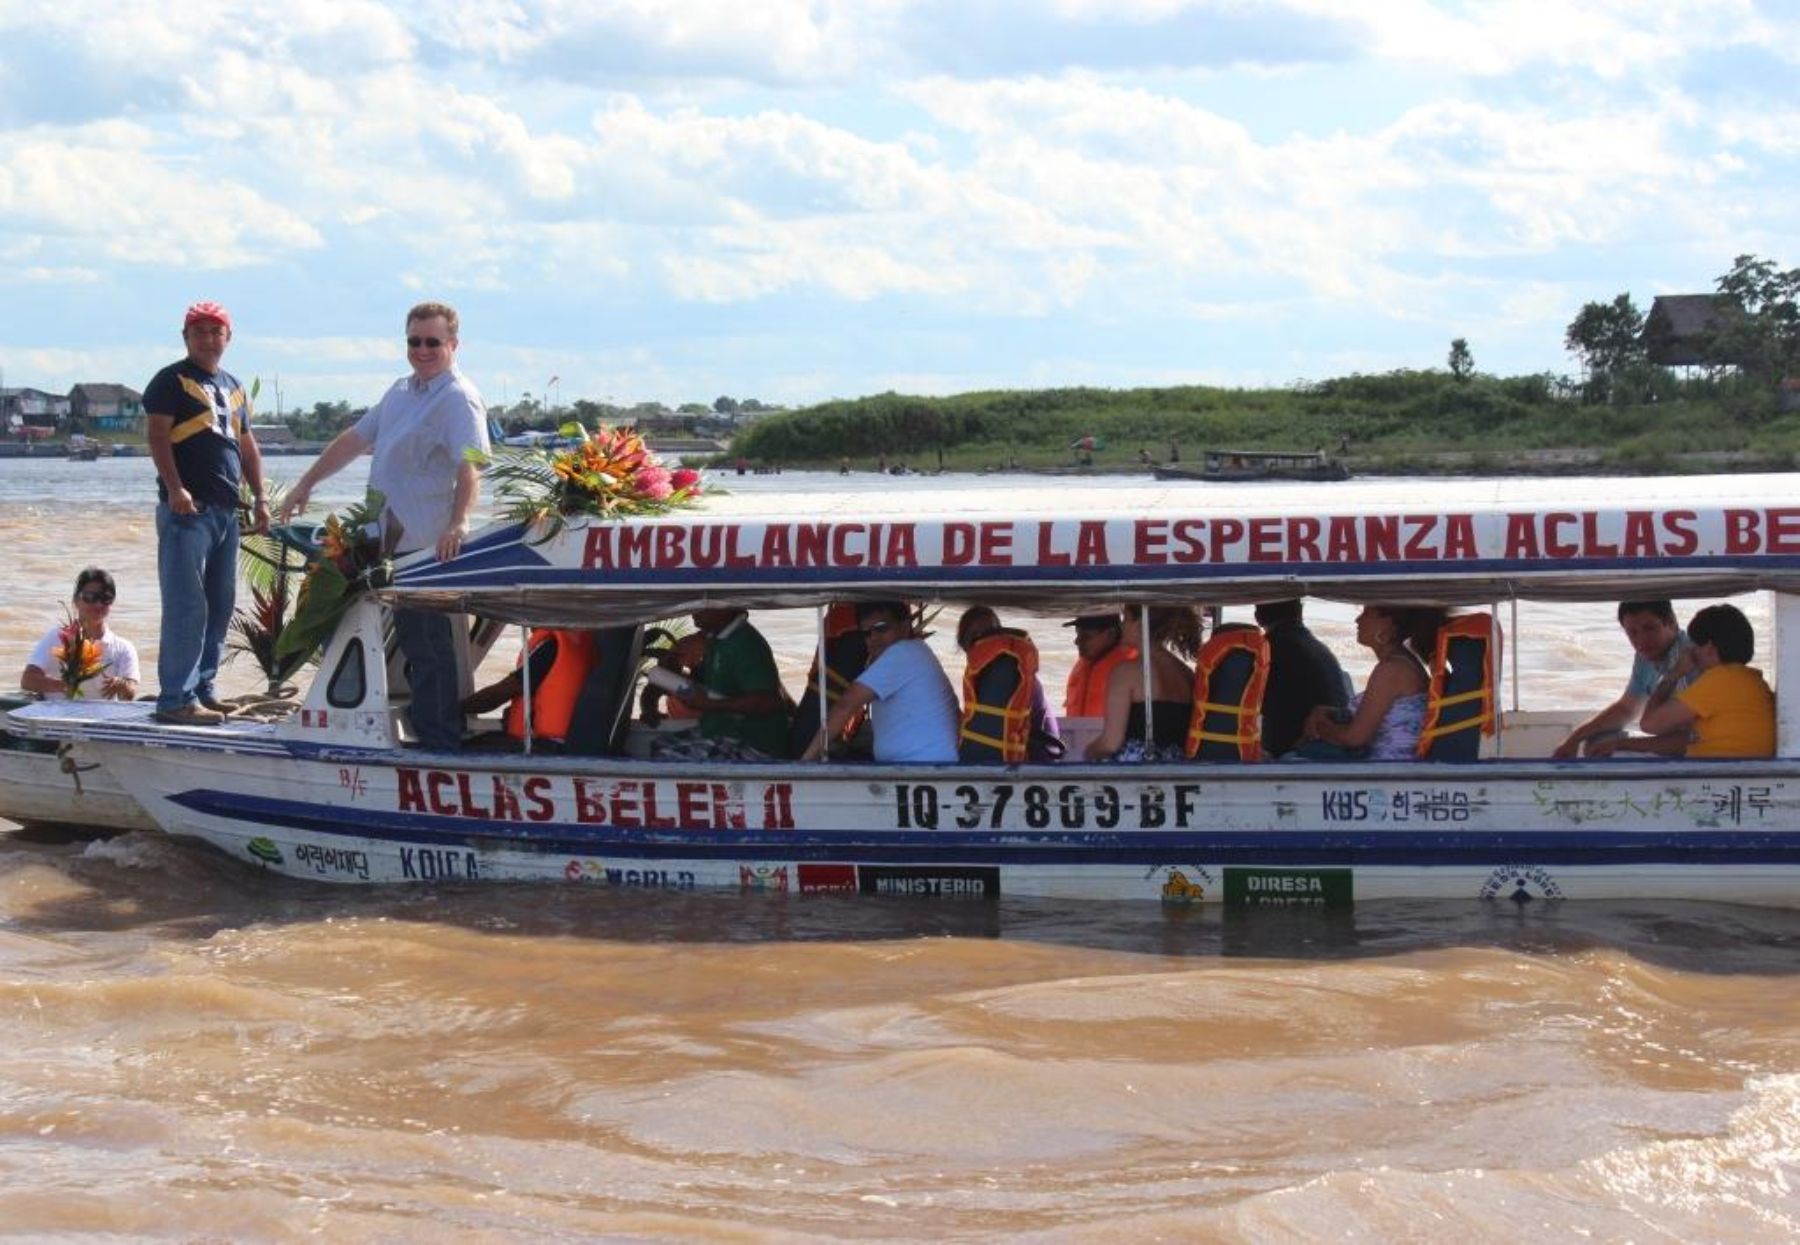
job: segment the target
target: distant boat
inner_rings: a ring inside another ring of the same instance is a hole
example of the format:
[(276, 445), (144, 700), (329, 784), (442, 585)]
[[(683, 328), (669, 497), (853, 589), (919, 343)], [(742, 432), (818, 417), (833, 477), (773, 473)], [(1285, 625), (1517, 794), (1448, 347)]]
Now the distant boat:
[(1153, 468), (1154, 478), (1169, 480), (1200, 480), (1222, 482), (1246, 482), (1268, 480), (1337, 481), (1348, 479), (1350, 474), (1343, 462), (1321, 451), (1206, 450), (1198, 464), (1167, 463)]
[(100, 441), (80, 434), (72, 434), (66, 441), (66, 456), (71, 461), (95, 461), (99, 458), (102, 448)]

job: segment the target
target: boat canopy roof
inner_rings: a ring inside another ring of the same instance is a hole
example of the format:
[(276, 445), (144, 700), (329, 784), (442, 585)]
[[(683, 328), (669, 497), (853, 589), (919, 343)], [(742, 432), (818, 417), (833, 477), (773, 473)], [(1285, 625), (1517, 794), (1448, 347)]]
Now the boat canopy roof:
[(921, 599), (1002, 605), (1048, 614), (1086, 612), (1120, 603), (1243, 604), (1299, 596), (1361, 602), (1474, 605), (1512, 598), (1618, 600), (1725, 595), (1760, 588), (1800, 592), (1800, 478), (1788, 474), (1640, 479), (1362, 480), (1332, 486), (1268, 485), (1252, 496), (1190, 483), (985, 488), (967, 482), (710, 496), (694, 509), (620, 522), (578, 517), (550, 537), (516, 524), (485, 528), (450, 562), (418, 554), (399, 565), (386, 599), (415, 608), (470, 612), (509, 621), (585, 627), (657, 620), (720, 605), (766, 608), (809, 606), (836, 600)]

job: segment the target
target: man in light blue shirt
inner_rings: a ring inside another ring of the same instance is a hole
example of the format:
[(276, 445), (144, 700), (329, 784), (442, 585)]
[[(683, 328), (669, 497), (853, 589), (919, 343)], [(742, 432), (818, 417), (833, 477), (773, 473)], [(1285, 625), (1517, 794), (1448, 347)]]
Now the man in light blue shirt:
[(874, 736), (874, 759), (879, 762), (952, 763), (958, 760), (960, 715), (956, 694), (935, 655), (916, 634), (911, 611), (903, 602), (864, 602), (857, 606), (857, 620), (866, 638), (869, 662), (834, 705), (826, 725), (800, 759), (813, 760), (822, 755), (830, 739), (838, 738), (858, 711), (868, 707)]
[[(1596, 739), (1619, 734), (1638, 721), (1654, 689), (1666, 674), (1674, 670), (1692, 643), (1678, 623), (1670, 600), (1622, 602), (1618, 608), (1618, 620), (1636, 655), (1626, 690), (1612, 703), (1573, 729), (1552, 755), (1560, 760), (1579, 756), (1585, 745)], [(1678, 690), (1693, 679), (1691, 675), (1680, 682), (1674, 690)]]
[[(304, 509), (313, 487), (365, 452), (373, 452), (369, 485), (384, 494), (383, 531), (399, 533), (395, 551), (403, 554), (431, 548), (441, 561), (456, 557), (468, 535), (470, 514), (479, 495), (479, 473), (466, 452), (489, 450), (485, 404), (476, 388), (454, 365), (459, 329), (458, 313), (446, 304), (429, 302), (411, 308), (406, 321), (406, 342), (413, 375), (397, 381), (373, 408), (331, 442), (288, 494), (282, 509), (282, 522)], [(452, 626), (448, 614), (399, 609), (394, 611), (396, 635), (409, 666), (411, 728), (421, 746), (437, 750), (457, 750), (461, 745), (463, 726)]]

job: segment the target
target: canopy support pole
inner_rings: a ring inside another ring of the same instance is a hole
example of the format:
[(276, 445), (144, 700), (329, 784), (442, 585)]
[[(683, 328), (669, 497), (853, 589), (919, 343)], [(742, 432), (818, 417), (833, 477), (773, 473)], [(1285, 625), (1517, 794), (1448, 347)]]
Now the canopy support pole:
[[(826, 648), (826, 628), (827, 606), (822, 603), (815, 606), (816, 654), (819, 724), (820, 735), (825, 735), (829, 719), (828, 687), (829, 683), (828, 656)], [(831, 740), (827, 737), (817, 759), (822, 763), (828, 760)]]
[(1508, 647), (1512, 659), (1510, 664), (1511, 670), (1512, 712), (1516, 713), (1520, 711), (1520, 681), (1518, 647), (1519, 628), (1518, 615), (1518, 599), (1515, 591), (1511, 598), (1510, 623), (1509, 633), (1513, 641)]
[[(1488, 654), (1489, 686), (1492, 690), (1492, 711), (1494, 715), (1494, 755), (1499, 758), (1505, 756), (1504, 731), (1504, 718), (1500, 688), (1505, 675), (1504, 654), (1504, 641), (1499, 630), (1500, 603), (1497, 599), (1491, 606), (1491, 616), (1494, 620), (1495, 631)], [(1511, 600), (1511, 633), (1516, 635), (1517, 600), (1515, 596)], [(1513, 666), (1513, 698), (1515, 711), (1517, 707), (1517, 668), (1515, 655)]]
[(1152, 753), (1154, 736), (1151, 647), (1150, 608), (1147, 602), (1139, 605), (1141, 675), (1144, 717), (1143, 740), (1147, 757)]
[(523, 656), (521, 660), (521, 689), (524, 730), (523, 737), (523, 754), (530, 755), (533, 750), (533, 733), (532, 686), (531, 669), (533, 656), (530, 643), (530, 626), (520, 623)]

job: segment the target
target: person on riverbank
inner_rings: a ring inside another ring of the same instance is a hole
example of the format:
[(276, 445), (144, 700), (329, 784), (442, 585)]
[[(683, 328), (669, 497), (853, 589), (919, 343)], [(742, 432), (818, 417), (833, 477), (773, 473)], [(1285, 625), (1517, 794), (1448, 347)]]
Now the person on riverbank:
[(816, 734), (801, 759), (816, 760), (824, 753), (828, 740), (838, 738), (855, 714), (867, 707), (874, 735), (874, 759), (878, 762), (950, 763), (958, 760), (959, 712), (956, 694), (936, 657), (918, 634), (911, 609), (903, 602), (863, 602), (857, 606), (857, 621), (866, 639), (870, 662), (833, 706), (825, 727)]
[(156, 519), (161, 616), (156, 719), (174, 724), (207, 725), (220, 723), (229, 708), (217, 699), (215, 683), (235, 602), (239, 532), (240, 478), (251, 487), (254, 531), (267, 532), (269, 521), (260, 454), (251, 428), (251, 403), (240, 381), (222, 368), (222, 357), (233, 336), (230, 316), (220, 304), (202, 301), (187, 308), (182, 330), (187, 356), (156, 373), (143, 393), (147, 444), (157, 472), (158, 501)]
[[(1569, 759), (1580, 755), (1585, 748), (1591, 754), (1599, 741), (1620, 736), (1639, 719), (1651, 695), (1662, 679), (1678, 666), (1692, 646), (1688, 634), (1679, 625), (1671, 602), (1666, 599), (1622, 602), (1617, 609), (1618, 622), (1635, 654), (1628, 685), (1616, 700), (1573, 729), (1551, 754), (1558, 759)], [(1675, 690), (1687, 686), (1699, 673), (1690, 664)]]
[[(117, 593), (113, 575), (99, 567), (88, 567), (79, 572), (72, 597), (72, 613), (83, 638), (96, 647), (100, 670), (79, 684), (82, 695), (107, 699), (130, 700), (136, 696), (139, 682), (139, 658), (133, 643), (111, 631), (107, 621)], [(58, 672), (62, 663), (57, 651), (66, 644), (67, 624), (51, 628), (32, 650), (20, 678), (21, 689), (53, 700), (68, 699), (68, 689)]]
[(1754, 630), (1746, 617), (1735, 606), (1720, 604), (1701, 609), (1690, 621), (1685, 633), (1691, 642), (1647, 696), (1640, 723), (1647, 735), (1635, 736), (1613, 735), (1594, 741), (1587, 755), (1600, 758), (1627, 751), (1679, 757), (1762, 758), (1775, 755), (1776, 723), (1774, 696), (1761, 672), (1747, 664), (1754, 656)]
[[(384, 495), (383, 531), (397, 555), (432, 549), (439, 560), (454, 558), (467, 538), (471, 513), (479, 495), (480, 474), (467, 452), (489, 450), (485, 404), (473, 383), (454, 365), (460, 337), (457, 311), (440, 302), (414, 305), (405, 320), (407, 355), (413, 373), (395, 382), (357, 424), (337, 435), (289, 492), (282, 508), (283, 523), (304, 509), (315, 486), (363, 454), (373, 452), (368, 485)], [(395, 634), (409, 667), (411, 730), (421, 746), (435, 750), (459, 750), (464, 726), (451, 615), (427, 611), (394, 609)]]

